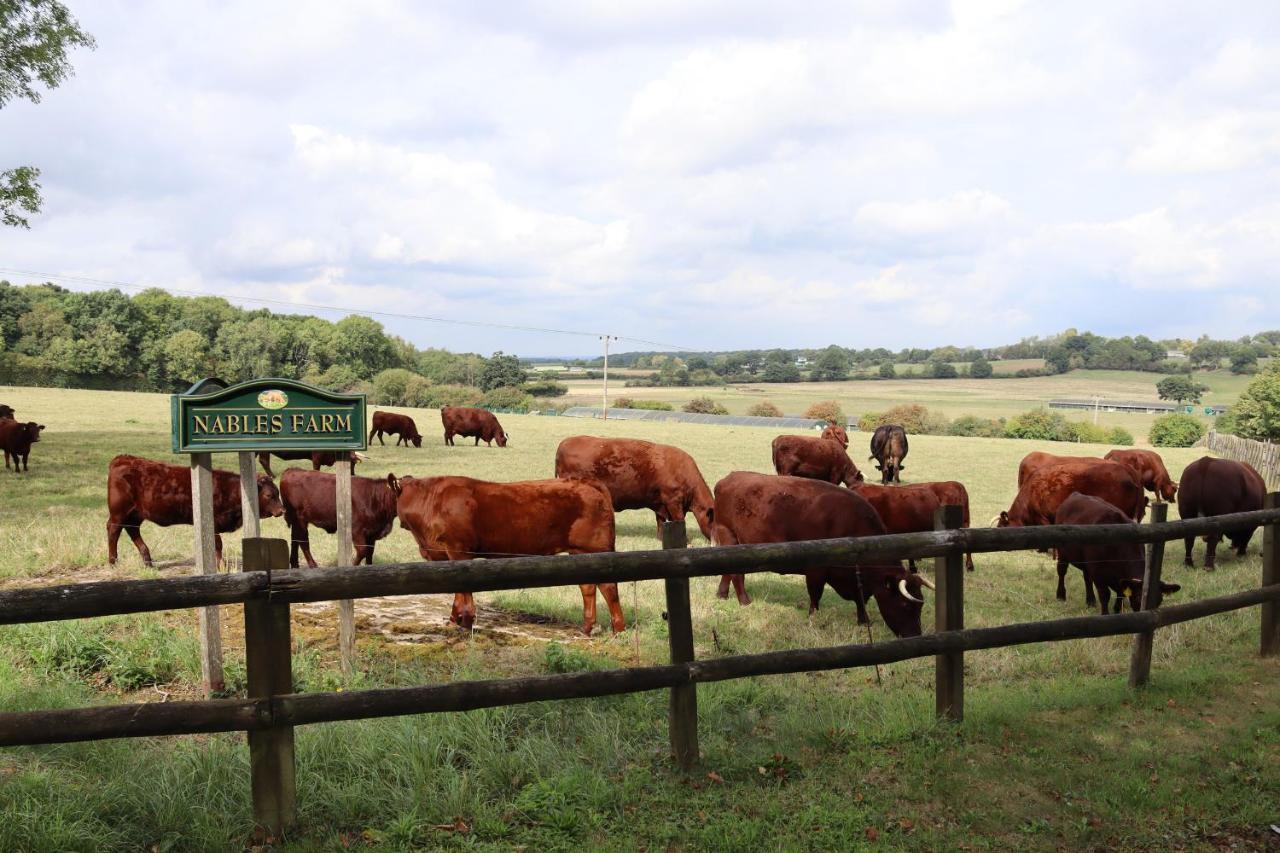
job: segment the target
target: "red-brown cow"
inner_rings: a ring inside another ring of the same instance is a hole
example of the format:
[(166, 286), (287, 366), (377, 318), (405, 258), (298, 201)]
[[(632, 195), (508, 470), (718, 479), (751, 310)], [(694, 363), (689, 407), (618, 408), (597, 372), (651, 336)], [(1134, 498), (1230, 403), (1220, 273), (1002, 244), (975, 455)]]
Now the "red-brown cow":
[[(876, 509), (888, 533), (892, 534), (934, 531), (935, 513), (942, 503), (930, 484), (913, 484), (905, 486), (889, 486), (873, 484), (859, 484), (855, 490)], [(912, 571), (917, 570), (913, 559), (907, 561)]]
[[(337, 529), (336, 506), (336, 477), (332, 473), (294, 468), (285, 471), (280, 482), (280, 492), (284, 510), (284, 518), (291, 531), (290, 566), (299, 567), (298, 553), (300, 547), (309, 567), (318, 566), (311, 553), (309, 539), (309, 526), (313, 525), (332, 535)], [(372, 565), (376, 542), (389, 535), (397, 516), (397, 495), (393, 486), (396, 481), (392, 474), (385, 480), (366, 477), (352, 477), (351, 482), (351, 528), (354, 557), (353, 565), (365, 564)]]
[(775, 469), (779, 475), (803, 477), (851, 487), (863, 481), (864, 477), (846, 451), (836, 441), (811, 436), (780, 435), (772, 441), (772, 456)]
[(876, 428), (870, 442), (871, 459), (876, 461), (877, 469), (882, 471), (882, 484), (900, 483), (900, 472), (905, 467), (902, 463), (909, 450), (907, 435), (904, 428), (897, 424), (886, 424)]
[(610, 439), (591, 436), (575, 436), (563, 439), (556, 450), (555, 475), (558, 479), (593, 479), (605, 485), (612, 498), (614, 510), (649, 509), (655, 512), (660, 530), (664, 521), (683, 521), (687, 512), (692, 512), (704, 536), (710, 540), (714, 498), (694, 460), (688, 453), (676, 447), (635, 439)]
[[(1103, 616), (1107, 614), (1112, 591), (1117, 595), (1113, 612), (1118, 613), (1127, 597), (1134, 612), (1141, 609), (1145, 570), (1145, 549), (1139, 542), (1108, 544), (1075, 544), (1058, 547), (1058, 583), (1056, 593), (1058, 600), (1066, 601), (1065, 581), (1068, 565), (1074, 565), (1083, 572), (1086, 595), (1086, 607), (1095, 605), (1094, 588)], [(1056, 514), (1056, 523), (1064, 525), (1105, 524), (1133, 524), (1133, 520), (1105, 500), (1076, 492), (1063, 501)], [(1160, 582), (1163, 594), (1179, 591), (1180, 585)]]
[(441, 409), (441, 418), (444, 429), (445, 445), (454, 446), (454, 436), (475, 437), (475, 447), (483, 439), (489, 447), (495, 440), (499, 447), (507, 447), (508, 436), (493, 413), (479, 408), (456, 406), (446, 406)]
[(1063, 456), (1041, 451), (1034, 451), (1029, 453), (1021, 460), (1018, 471), (1018, 487), (1022, 487), (1030, 476), (1041, 468), (1063, 462), (1088, 462), (1093, 463), (1105, 461), (1099, 457)]
[[(268, 475), (274, 477), (270, 464), (270, 459), (272, 455), (281, 460), (290, 461), (309, 460), (312, 464), (313, 470), (317, 471), (324, 467), (335, 466), (339, 453), (335, 451), (266, 451), (257, 453), (257, 460)], [(363, 458), (358, 453), (350, 452), (350, 472), (354, 474), (356, 464)]]
[[(938, 481), (918, 484), (921, 487), (927, 488), (933, 492), (942, 506), (953, 505), (962, 507), (961, 528), (970, 528), (970, 515), (969, 498), (966, 487), (958, 481)], [(966, 553), (966, 571), (973, 571), (974, 567), (971, 553)]]
[(1108, 452), (1104, 458), (1124, 465), (1130, 469), (1143, 487), (1154, 494), (1156, 501), (1173, 501), (1179, 485), (1171, 479), (1160, 455), (1152, 450), (1128, 449), (1116, 449)]
[[(1246, 463), (1206, 456), (1189, 464), (1183, 472), (1177, 497), (1180, 518), (1187, 519), (1261, 510), (1266, 492), (1265, 482), (1255, 469)], [(1244, 556), (1256, 527), (1231, 532), (1226, 535), (1239, 556)], [(1223, 534), (1206, 536), (1205, 570), (1212, 571), (1216, 564), (1216, 548)], [(1185, 566), (1194, 567), (1192, 553), (1195, 537), (1185, 537)]]
[[(424, 559), (436, 561), (470, 559), (475, 557), (599, 553), (615, 550), (614, 512), (610, 496), (603, 484), (585, 480), (550, 480), (492, 483), (454, 475), (421, 479), (406, 477), (399, 479), (398, 516), (402, 526), (412, 532)], [(475, 606), (472, 593), (456, 593), (450, 620), (464, 628), (471, 628), (475, 620)], [(615, 582), (598, 585), (608, 607), (614, 633), (626, 628)], [(596, 620), (596, 583), (580, 585), (583, 599), (584, 634), (590, 635)]]
[(822, 438), (837, 441), (841, 446), (847, 450), (849, 443), (849, 439), (846, 429), (834, 423), (830, 423), (824, 429), (821, 435)]
[(1058, 508), (1074, 491), (1103, 499), (1130, 517), (1139, 520), (1143, 518), (1148, 501), (1142, 489), (1128, 468), (1118, 463), (1087, 459), (1078, 461), (1065, 461), (1039, 468), (1024, 482), (1009, 510), (1001, 512), (997, 520), (997, 527), (1054, 525)]
[[(717, 482), (714, 529), (716, 545), (755, 544), (880, 535), (887, 531), (873, 507), (856, 492), (816, 480), (737, 471)], [(824, 586), (829, 584), (839, 596), (855, 602), (859, 624), (867, 624), (866, 597), (874, 597), (887, 626), (900, 638), (921, 635), (922, 588), (934, 588), (928, 580), (903, 568), (900, 562), (870, 565), (822, 567), (805, 571), (811, 614), (818, 609)], [(726, 592), (730, 581), (737, 588), (740, 602), (746, 605), (743, 574), (722, 576), (721, 586)]]
[(12, 419), (2, 419), (0, 423), (0, 447), (3, 451), (6, 469), (8, 469), (12, 456), (14, 473), (29, 470), (29, 456), (31, 445), (40, 441), (41, 433), (46, 427), (35, 422), (22, 423)]
[(396, 447), (403, 443), (407, 447), (411, 442), (416, 449), (421, 447), (422, 437), (418, 430), (414, 421), (410, 416), (388, 412), (378, 411), (372, 415), (372, 426), (368, 440), (370, 444), (376, 436), (381, 444), (385, 445), (383, 434), (392, 434), (397, 436)]
[[(189, 467), (168, 464), (129, 455), (118, 455), (110, 462), (108, 478), (108, 554), (111, 565), (117, 562), (117, 543), (122, 530), (127, 531), (146, 565), (152, 566), (151, 554), (140, 534), (140, 524), (149, 521), (163, 527), (179, 524), (193, 524), (192, 501), (192, 475)], [(216, 470), (213, 474), (213, 514), (217, 560), (221, 563), (222, 545), (220, 534), (236, 530), (242, 525), (242, 512), (238, 473)], [(273, 480), (265, 474), (257, 474), (259, 512), (261, 517), (276, 517), (283, 513), (279, 492)]]

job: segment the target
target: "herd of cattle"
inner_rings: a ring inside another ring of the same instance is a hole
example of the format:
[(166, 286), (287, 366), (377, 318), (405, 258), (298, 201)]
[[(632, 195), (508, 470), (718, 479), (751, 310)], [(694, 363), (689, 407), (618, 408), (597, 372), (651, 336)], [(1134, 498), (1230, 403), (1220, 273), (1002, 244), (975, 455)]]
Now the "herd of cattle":
[[(433, 561), (512, 556), (597, 553), (615, 551), (615, 512), (648, 508), (660, 523), (681, 520), (692, 513), (703, 536), (716, 545), (775, 543), (933, 530), (936, 509), (947, 504), (962, 507), (964, 527), (969, 526), (969, 498), (964, 484), (954, 481), (900, 484), (909, 442), (901, 425), (880, 426), (871, 439), (872, 457), (881, 473), (881, 484), (869, 484), (848, 453), (848, 433), (832, 423), (819, 437), (782, 435), (772, 441), (774, 476), (737, 470), (709, 488), (692, 456), (679, 448), (636, 439), (572, 436), (560, 442), (555, 455), (555, 479), (499, 483), (459, 476), (352, 478), (352, 534), (355, 564), (372, 564), (375, 544), (391, 534), (396, 518), (414, 537), (422, 558)], [(1150, 491), (1157, 501), (1177, 501), (1181, 518), (1261, 510), (1265, 491), (1263, 479), (1246, 463), (1205, 457), (1190, 464), (1174, 483), (1157, 452), (1115, 449), (1102, 458), (1030, 453), (1019, 464), (1017, 497), (993, 522), (997, 526), (1136, 523), (1144, 517)], [(108, 556), (114, 565), (120, 531), (127, 532), (147, 566), (153, 561), (139, 530), (144, 521), (163, 526), (192, 523), (190, 469), (125, 454), (111, 460), (108, 478)], [(910, 562), (822, 567), (805, 571), (811, 613), (818, 608), (825, 585), (856, 604), (858, 623), (867, 622), (866, 602), (873, 597), (887, 625), (900, 637), (921, 634), (922, 589), (934, 587)], [(264, 471), (257, 478), (259, 512), (262, 517), (283, 516), (291, 531), (291, 566), (298, 566), (299, 549), (314, 569), (308, 533), (311, 525), (333, 534), (337, 526), (335, 477), (319, 468), (336, 464), (337, 453), (273, 453), (284, 459), (310, 459), (313, 470), (287, 469), (276, 486), (268, 453), (258, 454)], [(1082, 570), (1087, 604), (1107, 613), (1114, 592), (1116, 613), (1126, 599), (1135, 610), (1141, 600), (1144, 565), (1143, 546), (1136, 544), (1064, 547), (1057, 551), (1057, 599), (1066, 600), (1065, 577), (1070, 564)], [(507, 447), (508, 435), (490, 411), (452, 405), (441, 410), (446, 445), (459, 435)], [(215, 470), (213, 502), (217, 552), (221, 560), (221, 534), (239, 529), (242, 521), (238, 474)], [(44, 426), (18, 423), (10, 407), (0, 405), (0, 445), (22, 463)], [(369, 441), (390, 433), (406, 446), (420, 447), (422, 438), (412, 417), (379, 411), (373, 415)], [(615, 633), (626, 627), (616, 584), (599, 584)], [(475, 604), (470, 593), (457, 593), (450, 620), (467, 629), (475, 623)], [(722, 576), (717, 595), (726, 599), (732, 586), (741, 605), (750, 604), (743, 574)], [(597, 585), (582, 585), (584, 634), (595, 626)], [(1243, 555), (1255, 529), (1229, 534), (1232, 546)], [(1204, 568), (1214, 569), (1219, 536), (1209, 537)], [(1192, 567), (1193, 538), (1187, 538), (1185, 563)], [(1177, 591), (1177, 584), (1161, 584), (1164, 592)]]

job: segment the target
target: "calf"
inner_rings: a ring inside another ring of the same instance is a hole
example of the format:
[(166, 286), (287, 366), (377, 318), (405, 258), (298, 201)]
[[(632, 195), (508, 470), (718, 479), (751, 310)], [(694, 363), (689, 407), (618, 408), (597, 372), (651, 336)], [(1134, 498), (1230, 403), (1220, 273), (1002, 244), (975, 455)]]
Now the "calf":
[[(1266, 490), (1265, 483), (1256, 470), (1246, 463), (1206, 456), (1191, 463), (1183, 472), (1177, 497), (1180, 518), (1187, 519), (1261, 510)], [(1244, 556), (1256, 526), (1226, 533), (1238, 556)], [(1222, 533), (1206, 536), (1205, 570), (1212, 571), (1215, 567), (1216, 548), (1222, 538)], [(1192, 553), (1195, 536), (1185, 537), (1185, 566), (1194, 567)]]
[(900, 472), (905, 467), (902, 463), (909, 450), (906, 431), (902, 426), (897, 424), (886, 424), (876, 428), (871, 439), (869, 460), (876, 460), (877, 469), (882, 471), (882, 484), (900, 483)]
[[(1057, 568), (1058, 580), (1056, 595), (1059, 600), (1066, 601), (1065, 580), (1068, 565), (1074, 565), (1083, 572), (1087, 606), (1095, 605), (1094, 588), (1102, 615), (1107, 615), (1112, 591), (1116, 594), (1114, 613), (1120, 613), (1125, 597), (1134, 611), (1141, 610), (1146, 560), (1143, 545), (1135, 541), (1108, 545), (1094, 544), (1073, 544), (1059, 547)], [(1096, 497), (1075, 492), (1061, 504), (1056, 515), (1056, 524), (1134, 524), (1132, 519), (1106, 501)], [(1178, 592), (1180, 585), (1160, 582), (1161, 593)]]
[(829, 423), (827, 427), (822, 431), (821, 438), (834, 440), (847, 450), (849, 443), (848, 434), (844, 428), (835, 423)]
[(445, 445), (454, 446), (454, 436), (474, 437), (476, 446), (483, 439), (489, 447), (494, 440), (501, 449), (507, 446), (508, 437), (495, 415), (491, 412), (478, 408), (458, 406), (446, 406), (441, 409), (441, 418), (444, 429)]
[(1152, 450), (1120, 449), (1107, 452), (1104, 458), (1124, 465), (1130, 469), (1143, 487), (1156, 495), (1156, 501), (1173, 501), (1179, 485), (1171, 479), (1160, 455)]
[(388, 412), (378, 411), (372, 415), (372, 426), (368, 440), (370, 444), (376, 436), (381, 444), (385, 446), (384, 434), (392, 434), (397, 436), (396, 447), (403, 443), (407, 447), (411, 441), (415, 448), (420, 448), (422, 439), (414, 421), (410, 416)]
[[(397, 510), (401, 525), (412, 533), (424, 559), (436, 561), (528, 555), (576, 554), (610, 552), (615, 549), (614, 512), (610, 494), (602, 484), (587, 480), (550, 480), (496, 483), (455, 476), (445, 476), (420, 479), (402, 477), (395, 486), (399, 491)], [(476, 613), (472, 593), (456, 593), (450, 621), (466, 629), (473, 626)], [(608, 607), (614, 633), (626, 629), (616, 583), (598, 584)], [(583, 601), (583, 634), (590, 635), (596, 620), (596, 584), (580, 585)]]
[(10, 468), (10, 456), (13, 460), (13, 469), (15, 473), (29, 470), (29, 454), (31, 445), (39, 441), (45, 426), (34, 422), (23, 423), (10, 418), (0, 420), (0, 447), (3, 451), (6, 469)]
[[(313, 525), (332, 535), (337, 529), (336, 504), (336, 476), (331, 473), (295, 468), (284, 471), (280, 484), (284, 518), (291, 531), (290, 566), (299, 567), (298, 552), (300, 547), (310, 569), (318, 566), (310, 551), (309, 526)], [(387, 480), (365, 477), (353, 477), (351, 481), (351, 535), (355, 553), (353, 565), (372, 565), (376, 542), (390, 534), (397, 514), (396, 478), (389, 474)]]
[[(315, 471), (335, 465), (340, 454), (335, 451), (262, 451), (257, 454), (257, 459), (266, 473), (270, 476), (275, 477), (270, 465), (270, 457), (274, 456), (281, 460), (287, 461), (310, 460)], [(350, 472), (354, 474), (356, 464), (363, 458), (358, 453), (350, 452)]]
[(772, 442), (772, 456), (775, 469), (779, 475), (803, 477), (852, 487), (863, 481), (864, 477), (848, 454), (837, 441), (811, 436), (779, 435)]
[[(179, 524), (193, 524), (192, 499), (192, 474), (189, 467), (167, 464), (130, 455), (118, 455), (110, 462), (108, 477), (108, 562), (114, 565), (117, 560), (117, 545), (121, 530), (127, 531), (145, 564), (152, 567), (152, 557), (140, 533), (141, 522), (149, 521), (163, 527)], [(239, 529), (243, 521), (238, 473), (215, 470), (213, 474), (213, 515), (217, 561), (223, 560), (221, 534)], [(279, 493), (273, 479), (264, 474), (257, 474), (258, 505), (260, 517), (277, 517), (284, 512)]]

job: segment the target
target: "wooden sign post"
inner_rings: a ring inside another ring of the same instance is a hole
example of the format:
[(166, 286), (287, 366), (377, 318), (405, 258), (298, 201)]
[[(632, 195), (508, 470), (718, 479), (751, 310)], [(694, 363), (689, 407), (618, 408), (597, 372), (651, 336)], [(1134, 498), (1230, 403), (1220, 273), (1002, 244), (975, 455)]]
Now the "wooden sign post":
[[(263, 451), (336, 451), (339, 457), (335, 481), (339, 546), (338, 566), (351, 564), (351, 473), (348, 452), (366, 449), (366, 402), (363, 394), (338, 394), (286, 379), (258, 379), (227, 387), (217, 380), (205, 379), (171, 399), (172, 452), (190, 454), (192, 475), (192, 502), (195, 545), (195, 572), (208, 575), (218, 572), (215, 554), (213, 452), (238, 452), (239, 493), (244, 539), (260, 537), (259, 500), (255, 453)], [(220, 621), (216, 605), (198, 611), (202, 674), (206, 697), (224, 691)], [(339, 602), (340, 641), (344, 670), (351, 671), (354, 646), (354, 612), (351, 601)]]

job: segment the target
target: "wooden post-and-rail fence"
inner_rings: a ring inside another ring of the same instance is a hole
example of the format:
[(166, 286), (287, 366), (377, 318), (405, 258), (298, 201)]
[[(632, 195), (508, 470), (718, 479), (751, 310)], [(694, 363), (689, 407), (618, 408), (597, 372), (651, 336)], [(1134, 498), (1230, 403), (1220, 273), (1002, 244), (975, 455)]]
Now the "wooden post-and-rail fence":
[[(690, 768), (698, 758), (696, 684), (746, 677), (860, 667), (935, 656), (938, 716), (959, 722), (963, 717), (963, 652), (1041, 642), (1136, 634), (1129, 681), (1137, 687), (1149, 680), (1151, 636), (1159, 627), (1261, 605), (1261, 654), (1280, 655), (1280, 495), (1270, 494), (1264, 511), (1168, 523), (1155, 516), (1152, 523), (961, 530), (958, 507), (941, 508), (934, 532), (818, 541), (687, 549), (682, 521), (663, 525), (663, 551), (518, 558), (289, 571), (284, 540), (245, 539), (243, 573), (134, 581), (112, 581), (0, 592), (0, 625), (244, 603), (248, 689), (246, 698), (135, 704), (0, 714), (0, 746), (230, 731), (248, 732), (255, 821), (270, 834), (286, 831), (296, 820), (294, 727), (311, 723), (450, 711), (668, 689), (671, 750), (680, 767)], [(671, 663), (593, 672), (340, 692), (295, 693), (291, 673), (290, 604), (389, 595), (491, 590), (652, 579), (665, 580)], [(1264, 524), (1262, 586), (1168, 608), (1149, 595), (1146, 610), (971, 629), (963, 626), (963, 554), (1045, 548), (1078, 543), (1151, 543), (1147, 589), (1158, 588), (1164, 541), (1211, 534)], [(913, 638), (695, 660), (688, 578), (869, 563), (931, 556), (936, 558), (936, 633)]]

